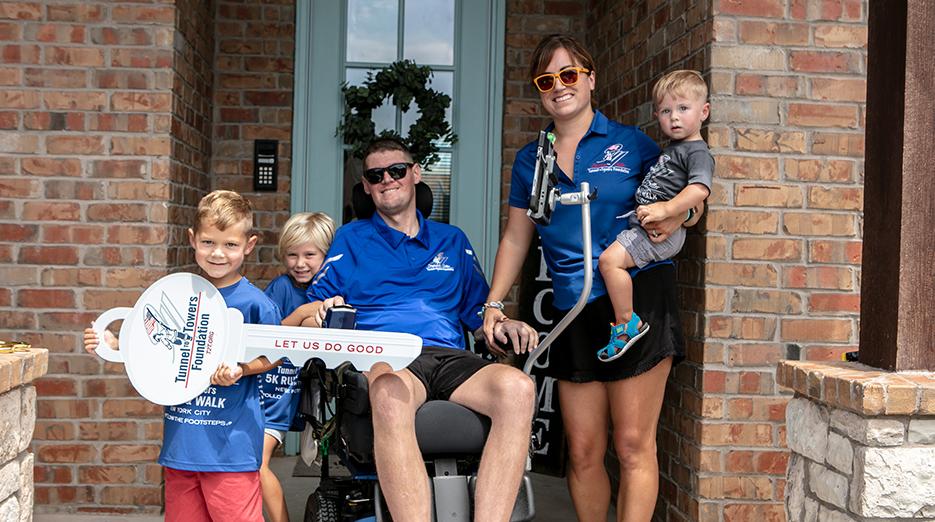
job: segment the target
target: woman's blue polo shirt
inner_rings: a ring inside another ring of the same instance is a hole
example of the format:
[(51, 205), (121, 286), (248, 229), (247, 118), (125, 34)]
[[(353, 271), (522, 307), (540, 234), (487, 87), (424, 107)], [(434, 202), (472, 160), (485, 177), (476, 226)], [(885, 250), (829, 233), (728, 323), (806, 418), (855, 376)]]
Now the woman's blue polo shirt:
[[(589, 301), (606, 294), (606, 289), (597, 267), (598, 257), (616, 238), (619, 232), (628, 227), (627, 220), (615, 218), (634, 209), (634, 193), (645, 174), (657, 159), (661, 149), (638, 128), (613, 122), (597, 110), (588, 131), (578, 144), (575, 157), (573, 182), (555, 163), (555, 173), (559, 181), (559, 188), (563, 193), (579, 191), (581, 182), (588, 182), (592, 190), (597, 190), (597, 199), (591, 202), (592, 246), (594, 280)], [(581, 210), (579, 206), (567, 206), (559, 204), (554, 211), (549, 226), (535, 225), (542, 240), (543, 253), (553, 281), (554, 306), (559, 309), (570, 309), (577, 300), (583, 286), (584, 273), (581, 228)], [(513, 165), (509, 205), (523, 210), (528, 207), (534, 173), (537, 142), (533, 141), (519, 151)]]
[(424, 219), (419, 213), (419, 233), (411, 238), (388, 226), (377, 212), (369, 219), (354, 221), (341, 227), (336, 234), (323, 265), (310, 284), (308, 294), (310, 301), (316, 301), (339, 295), (357, 309), (358, 329), (411, 333), (422, 337), (424, 345), (464, 349), (463, 323), (472, 332), (483, 324), (477, 314), (486, 298), (489, 288), (470, 242), (461, 230), (453, 226)]

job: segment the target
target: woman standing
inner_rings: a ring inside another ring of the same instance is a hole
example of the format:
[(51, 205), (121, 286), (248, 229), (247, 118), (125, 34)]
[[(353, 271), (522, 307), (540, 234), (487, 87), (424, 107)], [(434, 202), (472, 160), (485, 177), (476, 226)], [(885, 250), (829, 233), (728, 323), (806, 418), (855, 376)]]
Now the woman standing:
[[(594, 282), (586, 307), (550, 348), (548, 374), (559, 380), (560, 405), (569, 446), (569, 488), (579, 521), (606, 521), (611, 496), (610, 483), (604, 464), (609, 428), (613, 425), (613, 444), (620, 463), (620, 484), (616, 509), (617, 519), (631, 522), (651, 520), (658, 489), (658, 464), (656, 454), (656, 432), (666, 381), (673, 362), (683, 357), (684, 345), (678, 316), (674, 267), (670, 261), (651, 265), (634, 277), (634, 308), (652, 328), (632, 349), (614, 362), (599, 362), (594, 352), (607, 343), (608, 324), (614, 321), (613, 309), (596, 266), (599, 255), (628, 223), (615, 217), (634, 209), (634, 191), (659, 154), (658, 146), (637, 128), (618, 124), (591, 107), (596, 78), (592, 57), (577, 40), (564, 34), (544, 37), (533, 54), (529, 75), (539, 92), (543, 108), (552, 118), (551, 132), (555, 135), (556, 172), (562, 192), (576, 192), (584, 180), (600, 195), (591, 205)], [(530, 143), (518, 153), (513, 166), (508, 222), (498, 249), (488, 302), (484, 309), (484, 328), (489, 346), (497, 346), (491, 330), (503, 317), (501, 304), (520, 271), (534, 234), (538, 231), (553, 284), (553, 302), (558, 318), (574, 305), (583, 287), (584, 271), (581, 238), (581, 215), (578, 206), (556, 206), (549, 226), (535, 225), (526, 215), (535, 163), (536, 142)], [(680, 217), (653, 224), (647, 232), (660, 242), (682, 224)]]

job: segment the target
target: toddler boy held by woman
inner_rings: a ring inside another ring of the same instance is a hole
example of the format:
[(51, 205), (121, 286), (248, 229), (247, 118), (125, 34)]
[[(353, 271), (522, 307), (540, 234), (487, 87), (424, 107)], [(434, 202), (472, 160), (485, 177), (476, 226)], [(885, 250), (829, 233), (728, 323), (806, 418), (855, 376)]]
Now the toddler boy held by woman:
[(685, 241), (686, 231), (682, 226), (666, 238), (653, 230), (653, 224), (673, 216), (682, 215), (690, 219), (693, 209), (707, 198), (710, 192), (715, 161), (700, 133), (702, 123), (709, 117), (708, 89), (700, 73), (689, 70), (677, 70), (664, 75), (654, 86), (653, 95), (656, 116), (660, 129), (672, 141), (660, 154), (657, 162), (646, 175), (635, 193), (637, 208), (619, 218), (629, 218), (630, 227), (619, 234), (616, 241), (600, 255), (599, 268), (613, 306), (615, 318), (608, 344), (596, 353), (600, 361), (609, 362), (622, 356), (650, 329), (633, 310), (633, 288), (629, 268), (642, 268), (650, 263), (669, 259), (680, 251)]

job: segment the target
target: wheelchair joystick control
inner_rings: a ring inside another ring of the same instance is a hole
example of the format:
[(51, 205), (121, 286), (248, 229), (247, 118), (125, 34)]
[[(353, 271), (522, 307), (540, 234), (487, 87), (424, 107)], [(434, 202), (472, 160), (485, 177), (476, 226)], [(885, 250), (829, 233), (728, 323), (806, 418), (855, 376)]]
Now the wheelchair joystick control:
[(554, 149), (555, 136), (550, 132), (540, 131), (537, 146), (536, 161), (532, 186), (527, 214), (533, 222), (544, 226), (549, 224), (556, 204), (556, 200), (559, 196), (559, 192), (556, 186), (558, 182), (554, 172), (554, 167), (556, 156)]
[(335, 328), (351, 330), (356, 329), (356, 310), (353, 306), (346, 305), (337, 305), (332, 307), (327, 310), (322, 326), (324, 328)]

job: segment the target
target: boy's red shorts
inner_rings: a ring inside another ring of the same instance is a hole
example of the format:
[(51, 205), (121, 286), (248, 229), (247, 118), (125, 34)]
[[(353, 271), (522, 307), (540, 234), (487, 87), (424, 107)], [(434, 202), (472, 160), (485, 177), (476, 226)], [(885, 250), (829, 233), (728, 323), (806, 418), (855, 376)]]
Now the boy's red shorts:
[(263, 522), (261, 490), (258, 471), (244, 472), (198, 472), (178, 470), (165, 467), (165, 522), (179, 522), (248, 521)]

